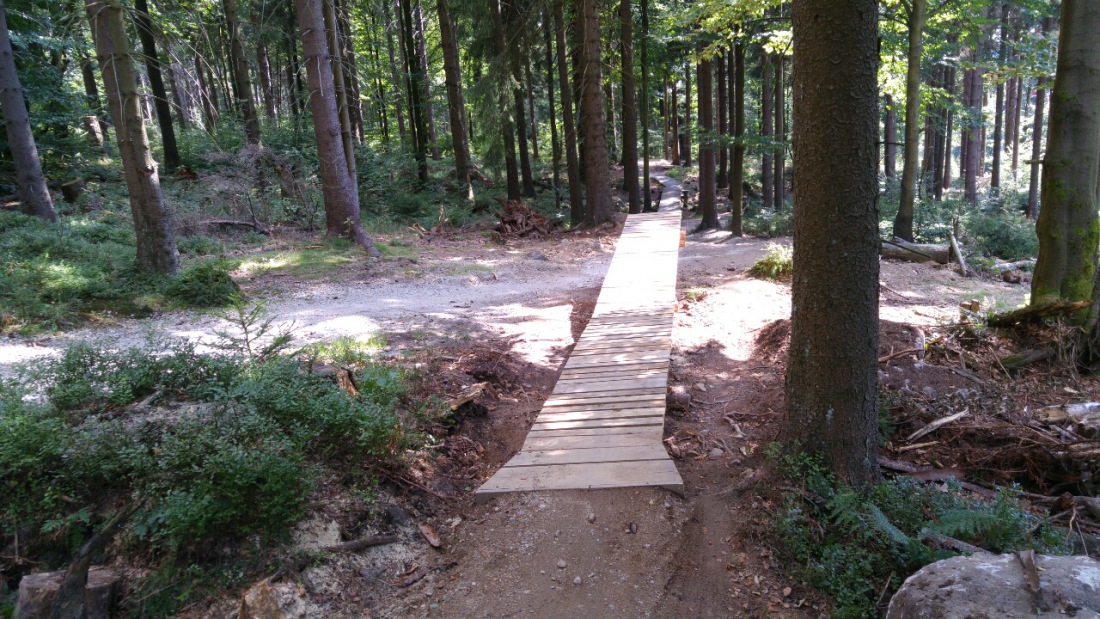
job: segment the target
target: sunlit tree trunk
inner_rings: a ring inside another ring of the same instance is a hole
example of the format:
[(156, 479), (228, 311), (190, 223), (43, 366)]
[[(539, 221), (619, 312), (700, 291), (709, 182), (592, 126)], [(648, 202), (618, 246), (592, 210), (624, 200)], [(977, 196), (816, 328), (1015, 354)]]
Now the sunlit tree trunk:
[[(384, 14), (387, 49), (391, 70), (391, 83), (393, 88), (400, 89), (403, 82), (400, 78), (401, 72), (399, 68), (397, 57), (394, 50), (394, 31), (399, 28), (391, 14), (390, 0), (381, 0)], [(406, 139), (406, 133), (405, 116), (403, 108), (402, 97), (398, 94), (395, 98), (395, 108), (398, 124), (399, 137), (403, 143)]]
[(650, 69), (648, 58), (649, 26), (649, 0), (642, 0), (641, 9), (642, 31), (641, 42), (642, 98), (641, 124), (643, 140), (643, 180), (642, 184), (643, 200), (643, 210), (647, 212), (654, 210), (650, 186), (650, 128), (651, 98), (649, 77)]
[(430, 90), (430, 69), (428, 61), (425, 34), (425, 24), (421, 3), (417, 0), (415, 7), (415, 25), (417, 40), (417, 45), (416, 49), (421, 69), (422, 100), (421, 104), (427, 127), (428, 146), (433, 160), (439, 160), (441, 156), (439, 150)]
[(551, 136), (553, 189), (556, 207), (560, 208), (561, 202), (560, 170), (561, 158), (561, 146), (558, 134), (555, 107), (554, 84), (554, 56), (551, 31), (551, 21), (549, 12), (544, 10), (542, 15), (545, 53), (547, 98), (547, 104)]
[(896, 103), (891, 95), (885, 94), (885, 103), (884, 140), (884, 173), (887, 178), (891, 179), (895, 178), (896, 174), (897, 132), (897, 122)]
[(21, 212), (53, 222), (57, 219), (43, 173), (26, 106), (24, 93), (16, 68), (3, 0), (0, 0), (0, 110), (3, 114), (9, 149), (12, 154)]
[(436, 5), (440, 28), (449, 116), (457, 179), (468, 199), (473, 199), (473, 192), (470, 180), (470, 152), (466, 129), (466, 116), (464, 98), (462, 87), (459, 52), (455, 34), (455, 27), (446, 0), (437, 0)]
[(913, 241), (913, 220), (919, 170), (918, 154), (921, 104), (920, 99), (921, 76), (920, 69), (922, 54), (923, 34), (926, 0), (913, 0), (907, 16), (908, 42), (908, 66), (906, 80), (905, 135), (903, 169), (901, 183), (899, 208), (893, 224), (893, 236), (909, 241)]
[(115, 134), (127, 186), (136, 235), (137, 262), (142, 269), (169, 274), (177, 273), (179, 261), (171, 215), (161, 192), (158, 169), (152, 155), (142, 116), (135, 69), (119, 0), (85, 0), (85, 6), (93, 34), (107, 98), (116, 126)]
[[(727, 96), (726, 59), (728, 52), (724, 51), (715, 59), (717, 87), (716, 101), (718, 122), (717, 127), (717, 133), (723, 140), (728, 136), (727, 117), (727, 111), (729, 107), (729, 97)], [(718, 168), (716, 178), (716, 189), (725, 189), (728, 185), (728, 149), (723, 146), (718, 148)]]
[(429, 178), (427, 161), (429, 136), (424, 96), (424, 90), (422, 82), (426, 79), (419, 58), (415, 36), (411, 0), (402, 0), (399, 4), (403, 48), (407, 71), (406, 85), (409, 98), (410, 119), (414, 137), (414, 154), (417, 164), (418, 178), (421, 185), (427, 184)]
[(775, 58), (776, 79), (775, 90), (776, 103), (775, 108), (775, 133), (774, 137), (777, 144), (775, 151), (774, 167), (775, 165), (774, 178), (775, 187), (774, 194), (775, 206), (777, 210), (785, 207), (785, 144), (786, 139), (785, 116), (785, 101), (784, 72), (785, 57), (778, 54)]
[(801, 0), (792, 4), (794, 67), (794, 164), (799, 176), (794, 201), (795, 222), (790, 357), (786, 382), (786, 414), (784, 437), (805, 452), (822, 455), (841, 483), (862, 488), (878, 481), (878, 305), (879, 245), (876, 166), (877, 106), (877, 2), (873, 0)]

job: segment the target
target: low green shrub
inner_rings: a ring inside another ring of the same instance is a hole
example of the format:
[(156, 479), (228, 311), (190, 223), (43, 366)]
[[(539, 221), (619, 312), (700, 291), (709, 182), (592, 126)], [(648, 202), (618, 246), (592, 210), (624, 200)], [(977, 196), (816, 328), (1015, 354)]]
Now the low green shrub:
[(204, 235), (194, 235), (181, 238), (178, 243), (178, 249), (181, 255), (190, 256), (219, 256), (224, 254), (226, 250), (225, 244), (221, 241), (215, 238)]
[(743, 213), (743, 231), (749, 235), (767, 238), (773, 238), (789, 236), (793, 235), (793, 209), (787, 208), (778, 210), (762, 209), (757, 205), (750, 205)]
[(790, 278), (793, 272), (793, 249), (787, 245), (771, 243), (766, 247), (766, 255), (755, 263), (748, 271), (749, 274), (760, 278), (776, 280), (785, 280)]
[(168, 287), (167, 292), (173, 298), (191, 307), (212, 307), (223, 306), (229, 303), (240, 294), (240, 287), (233, 279), (230, 273), (232, 268), (229, 262), (223, 259), (208, 259), (186, 266)]
[(981, 255), (1011, 261), (1033, 258), (1038, 255), (1038, 238), (1035, 228), (1035, 222), (1026, 219), (1023, 215), (1002, 210), (992, 211), (973, 211), (965, 218), (964, 225), (965, 234), (972, 243), (973, 248)]
[(966, 494), (953, 479), (941, 486), (923, 483), (904, 477), (882, 482), (862, 493), (838, 484), (819, 459), (783, 452), (774, 444), (768, 451), (785, 477), (802, 485), (799, 490), (784, 494), (784, 504), (775, 516), (776, 539), (795, 576), (830, 597), (834, 606), (831, 617), (866, 618), (882, 615), (878, 605), (888, 600), (908, 575), (927, 564), (956, 554), (929, 546), (928, 539), (944, 534), (999, 553), (1032, 547), (1046, 553), (1064, 552), (1057, 535), (1037, 516), (1026, 509), (1009, 490), (1000, 491), (992, 501)]

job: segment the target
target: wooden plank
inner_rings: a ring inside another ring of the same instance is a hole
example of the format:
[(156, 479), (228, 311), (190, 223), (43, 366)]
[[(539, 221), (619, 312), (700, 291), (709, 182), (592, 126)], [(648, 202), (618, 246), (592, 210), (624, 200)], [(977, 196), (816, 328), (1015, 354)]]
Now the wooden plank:
[(641, 390), (633, 390), (590, 393), (568, 394), (551, 394), (543, 404), (543, 409), (564, 406), (614, 404), (624, 404), (633, 402), (646, 401), (664, 400), (667, 389), (663, 387)]
[(602, 429), (638, 426), (658, 426), (663, 427), (664, 421), (664, 411), (661, 409), (661, 414), (657, 416), (616, 418), (612, 419), (598, 419), (567, 421), (543, 421), (537, 418), (536, 423), (532, 426), (531, 431), (542, 431), (584, 429)]
[(649, 436), (651, 441), (660, 442), (663, 434), (663, 426), (653, 425), (644, 425), (642, 426), (628, 426), (605, 428), (585, 428), (538, 430), (533, 430), (528, 434), (529, 438), (538, 438), (572, 436), (587, 436), (609, 434), (640, 434)]
[(595, 393), (599, 392), (659, 388), (665, 388), (668, 383), (667, 374), (648, 378), (635, 379), (629, 378), (618, 380), (601, 379), (572, 381), (559, 381), (551, 393), (557, 395), (579, 393)]
[(566, 464), (503, 468), (479, 489), (478, 493), (495, 493), (524, 490), (594, 489), (624, 487), (682, 485), (682, 480), (672, 461), (668, 459), (634, 462), (616, 462), (592, 464)]
[(536, 419), (535, 423), (563, 421), (594, 420), (639, 417), (650, 417), (659, 416), (663, 418), (666, 410), (662, 405), (657, 407), (644, 407), (598, 410), (558, 411), (541, 413)]
[(661, 439), (660, 435), (655, 437), (648, 434), (631, 433), (627, 434), (615, 433), (604, 433), (594, 435), (545, 437), (541, 438), (528, 437), (523, 445), (521, 453), (528, 451), (567, 449), (573, 450), (590, 449), (601, 451), (605, 449), (624, 447), (645, 446), (658, 444)]
[(670, 350), (655, 350), (636, 354), (625, 352), (607, 352), (598, 354), (594, 353), (585, 355), (570, 356), (563, 367), (567, 370), (595, 367), (604, 367), (609, 364), (619, 362), (657, 362), (668, 363), (670, 359)]
[(640, 378), (645, 378), (658, 375), (668, 375), (668, 363), (659, 364), (638, 364), (618, 367), (612, 366), (601, 366), (564, 371), (559, 375), (558, 382), (603, 378), (623, 378), (627, 377)]
[(551, 414), (575, 412), (584, 412), (613, 411), (637, 408), (663, 408), (665, 404), (665, 396), (649, 396), (650, 399), (627, 402), (595, 402), (588, 400), (581, 400), (574, 403), (568, 403), (546, 406), (541, 410), (541, 414)]
[(650, 444), (640, 446), (614, 447), (603, 449), (570, 449), (536, 450), (524, 451), (518, 454), (507, 463), (507, 468), (531, 466), (611, 462), (631, 462), (651, 460), (668, 460), (668, 454), (664, 448), (659, 445)]

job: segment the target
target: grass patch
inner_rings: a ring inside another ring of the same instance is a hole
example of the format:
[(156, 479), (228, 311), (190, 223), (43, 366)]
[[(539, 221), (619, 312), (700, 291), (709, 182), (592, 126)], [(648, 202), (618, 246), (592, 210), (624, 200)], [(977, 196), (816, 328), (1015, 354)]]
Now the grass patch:
[(260, 252), (249, 256), (240, 263), (237, 271), (245, 276), (282, 275), (309, 280), (323, 279), (334, 276), (349, 265), (360, 261), (365, 255), (352, 244), (341, 240), (331, 240), (322, 245), (313, 245), (300, 248)]
[(412, 243), (405, 239), (395, 238), (388, 243), (376, 242), (375, 245), (384, 257), (392, 259), (406, 259), (415, 262), (419, 261), (420, 257)]

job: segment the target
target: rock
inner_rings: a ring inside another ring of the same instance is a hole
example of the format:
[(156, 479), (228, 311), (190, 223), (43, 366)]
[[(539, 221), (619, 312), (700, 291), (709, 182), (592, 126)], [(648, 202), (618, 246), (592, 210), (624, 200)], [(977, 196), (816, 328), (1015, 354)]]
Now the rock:
[(588, 521), (591, 523), (595, 523), (597, 517), (595, 513), (590, 513), (588, 516)]
[[(49, 619), (54, 601), (65, 571), (58, 571), (24, 576), (20, 582), (14, 617), (18, 619)], [(109, 619), (116, 595), (117, 585), (120, 578), (116, 571), (104, 567), (92, 567), (88, 573), (84, 602), (86, 619)]]
[(399, 506), (392, 504), (385, 506), (386, 519), (388, 523), (394, 525), (403, 525), (408, 523), (410, 519), (409, 514)]
[(701, 382), (694, 384), (694, 389), (695, 389), (701, 392), (705, 393), (707, 392), (707, 388), (705, 384), (706, 383)]
[(321, 608), (303, 598), (297, 583), (283, 583), (272, 585), (265, 581), (261, 581), (246, 592), (242, 598), (238, 619), (312, 619), (327, 616)]
[(923, 395), (932, 400), (935, 400), (938, 396), (937, 391), (933, 388), (929, 386), (924, 386), (921, 391)]
[(1021, 272), (1017, 270), (1006, 270), (1002, 272), (1002, 280), (1007, 283), (1018, 284), (1022, 282), (1023, 278)]
[(669, 411), (678, 411), (683, 412), (688, 410), (691, 404), (691, 395), (683, 386), (671, 386), (666, 397), (666, 406)]
[(709, 455), (710, 459), (716, 459), (722, 457), (725, 452), (722, 448), (716, 447), (710, 450)]
[(567, 566), (567, 562), (564, 560), (558, 560), (556, 564), (557, 568), (560, 569), (565, 569)]
[(549, 259), (546, 255), (541, 252), (537, 250), (532, 250), (527, 254), (527, 258), (532, 260), (545, 261), (549, 261)]
[(1027, 575), (1021, 562), (1015, 554), (960, 556), (930, 564), (908, 578), (890, 602), (886, 619), (942, 619), (1075, 616), (1079, 618), (1100, 616), (1100, 561), (1082, 556), (1035, 556), (1035, 565), (1038, 569), (1039, 593), (1033, 596), (1027, 585)]
[(574, 578), (573, 583), (575, 585), (581, 585), (582, 583), (582, 577), (578, 576)]

